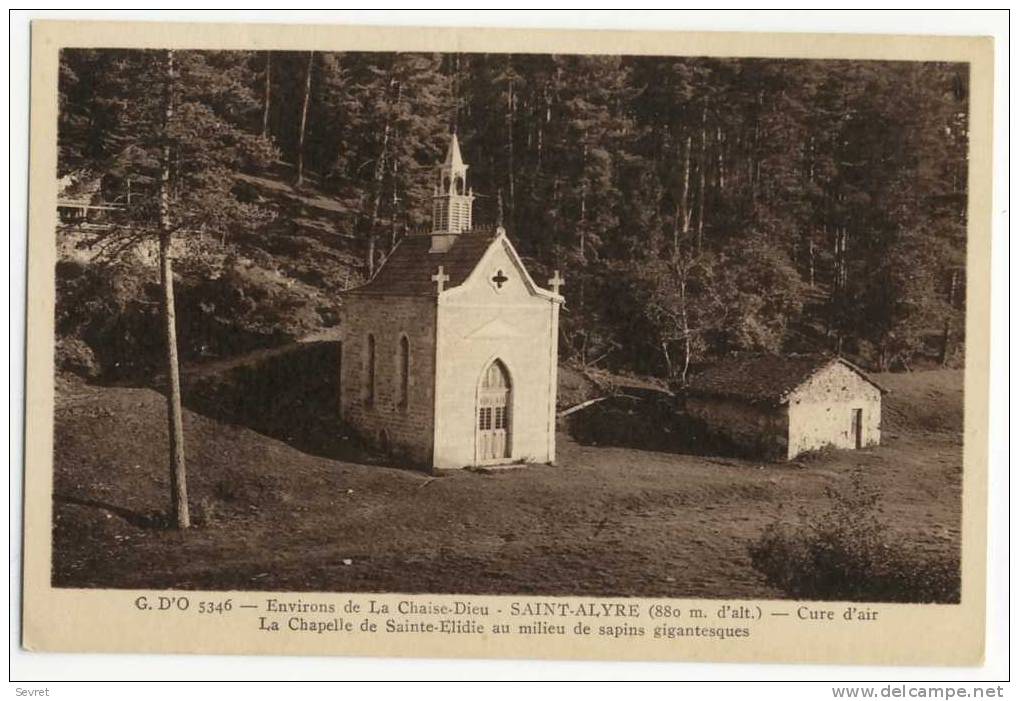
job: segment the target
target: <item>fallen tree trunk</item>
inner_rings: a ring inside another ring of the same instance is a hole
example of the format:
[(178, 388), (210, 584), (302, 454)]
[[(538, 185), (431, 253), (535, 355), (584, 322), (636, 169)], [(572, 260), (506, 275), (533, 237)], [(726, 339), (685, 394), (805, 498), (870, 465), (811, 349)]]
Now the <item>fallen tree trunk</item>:
[(587, 407), (608, 399), (608, 396), (602, 396), (597, 398), (591, 399), (558, 412), (557, 413), (557, 417), (561, 418), (569, 415)]
[(634, 395), (623, 393), (616, 393), (609, 395), (603, 396), (588, 400), (558, 412), (556, 417), (562, 418), (593, 405), (609, 399), (613, 399), (624, 398), (639, 401), (646, 401), (646, 398)]

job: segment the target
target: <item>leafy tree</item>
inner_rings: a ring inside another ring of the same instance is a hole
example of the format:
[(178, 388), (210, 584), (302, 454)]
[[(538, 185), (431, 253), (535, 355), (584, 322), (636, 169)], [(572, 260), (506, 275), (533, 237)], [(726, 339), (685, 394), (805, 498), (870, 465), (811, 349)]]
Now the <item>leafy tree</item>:
[(914, 367), (921, 358), (953, 363), (964, 344), (968, 82), (966, 66), (951, 63), (500, 54), (272, 52), (177, 52), (172, 117), (166, 120), (161, 88), (167, 82), (158, 51), (64, 50), (60, 64), (59, 176), (75, 179), (101, 178), (104, 201), (133, 200), (118, 234), (96, 243), (111, 257), (158, 231), (160, 192), (165, 189), (178, 275), (217, 277), (239, 247), (271, 268), (281, 255), (263, 225), (270, 215), (256, 194), (239, 192), (239, 173), (284, 181), (281, 190), (294, 197), (278, 214), (296, 225), (308, 198), (332, 199), (337, 237), (316, 250), (333, 249), (349, 283), (371, 275), (402, 236), (429, 225), (433, 167), (443, 156), (450, 131), (457, 131), (471, 170), (477, 224), (502, 223), (540, 278), (558, 268), (570, 281), (562, 321), (562, 351), (584, 363), (606, 363), (683, 378), (690, 367), (731, 352), (837, 351), (878, 368)]
[(274, 155), (266, 140), (249, 130), (259, 105), (250, 90), (245, 56), (235, 53), (169, 51), (122, 51), (96, 62), (91, 56), (69, 57), (68, 63), (92, 68), (88, 82), (99, 84), (120, 98), (94, 101), (88, 114), (107, 127), (100, 131), (91, 150), (66, 154), (79, 165), (106, 172), (105, 189), (115, 194), (134, 182), (137, 194), (112, 228), (101, 233), (91, 242), (106, 260), (119, 258), (149, 241), (158, 246), (166, 370), (173, 521), (180, 529), (190, 526), (187, 496), (174, 289), (174, 263), (208, 276), (221, 260), (229, 234), (265, 220), (269, 214), (256, 205), (240, 201), (234, 194), (234, 172), (266, 164)]
[(355, 54), (329, 58), (334, 62), (332, 86), (342, 85), (342, 90), (333, 92), (326, 103), (339, 125), (336, 138), (343, 146), (336, 149), (331, 172), (337, 187), (356, 198), (356, 228), (367, 243), (366, 267), (371, 275), (380, 260), (407, 232), (422, 226), (431, 211), (430, 202), (432, 181), (430, 169), (442, 156), (453, 114), (453, 104), (449, 80), (440, 70), (441, 59), (438, 55), (416, 54)]

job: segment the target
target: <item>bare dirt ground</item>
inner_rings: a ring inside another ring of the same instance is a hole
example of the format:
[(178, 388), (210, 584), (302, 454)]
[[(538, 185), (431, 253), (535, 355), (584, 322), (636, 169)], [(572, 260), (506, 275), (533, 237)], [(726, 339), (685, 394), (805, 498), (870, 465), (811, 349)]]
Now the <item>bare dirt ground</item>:
[(257, 432), (240, 421), (185, 411), (189, 482), (197, 527), (183, 533), (165, 529), (162, 514), (169, 501), (164, 397), (150, 389), (101, 387), (62, 377), (57, 380), (54, 493), (54, 585), (75, 587), (549, 594), (749, 598), (781, 597), (751, 568), (746, 546), (773, 520), (826, 509), (825, 486), (843, 486), (857, 470), (882, 491), (883, 510), (892, 535), (935, 553), (959, 548), (961, 459), (962, 373), (954, 370), (877, 376), (893, 392), (885, 398), (884, 443), (880, 448), (837, 453), (800, 464), (778, 464), (579, 443), (564, 432), (559, 435), (559, 463), (488, 473), (458, 471), (437, 476), (353, 460), (357, 453), (319, 449), (345, 440), (309, 445), (286, 432)]

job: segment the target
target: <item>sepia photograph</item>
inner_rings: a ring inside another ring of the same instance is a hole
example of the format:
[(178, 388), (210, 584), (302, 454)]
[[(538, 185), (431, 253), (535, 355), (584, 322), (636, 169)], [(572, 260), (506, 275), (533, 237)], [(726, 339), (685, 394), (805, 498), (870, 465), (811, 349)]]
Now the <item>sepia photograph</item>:
[(961, 62), (581, 54), (63, 48), (59, 52), (53, 447), (52, 585), (57, 588), (224, 590), (785, 599), (954, 604), (959, 603), (964, 363), (966, 351), (969, 65)]

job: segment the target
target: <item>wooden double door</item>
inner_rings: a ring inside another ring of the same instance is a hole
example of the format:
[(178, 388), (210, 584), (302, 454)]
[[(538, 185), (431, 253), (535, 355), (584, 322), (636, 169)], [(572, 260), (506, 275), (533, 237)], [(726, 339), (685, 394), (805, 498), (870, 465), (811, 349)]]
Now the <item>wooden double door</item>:
[(491, 462), (510, 458), (511, 440), (511, 420), (512, 388), (507, 370), (501, 361), (495, 360), (484, 372), (478, 396), (478, 403), (476, 419), (476, 435), (477, 457), (479, 462)]

